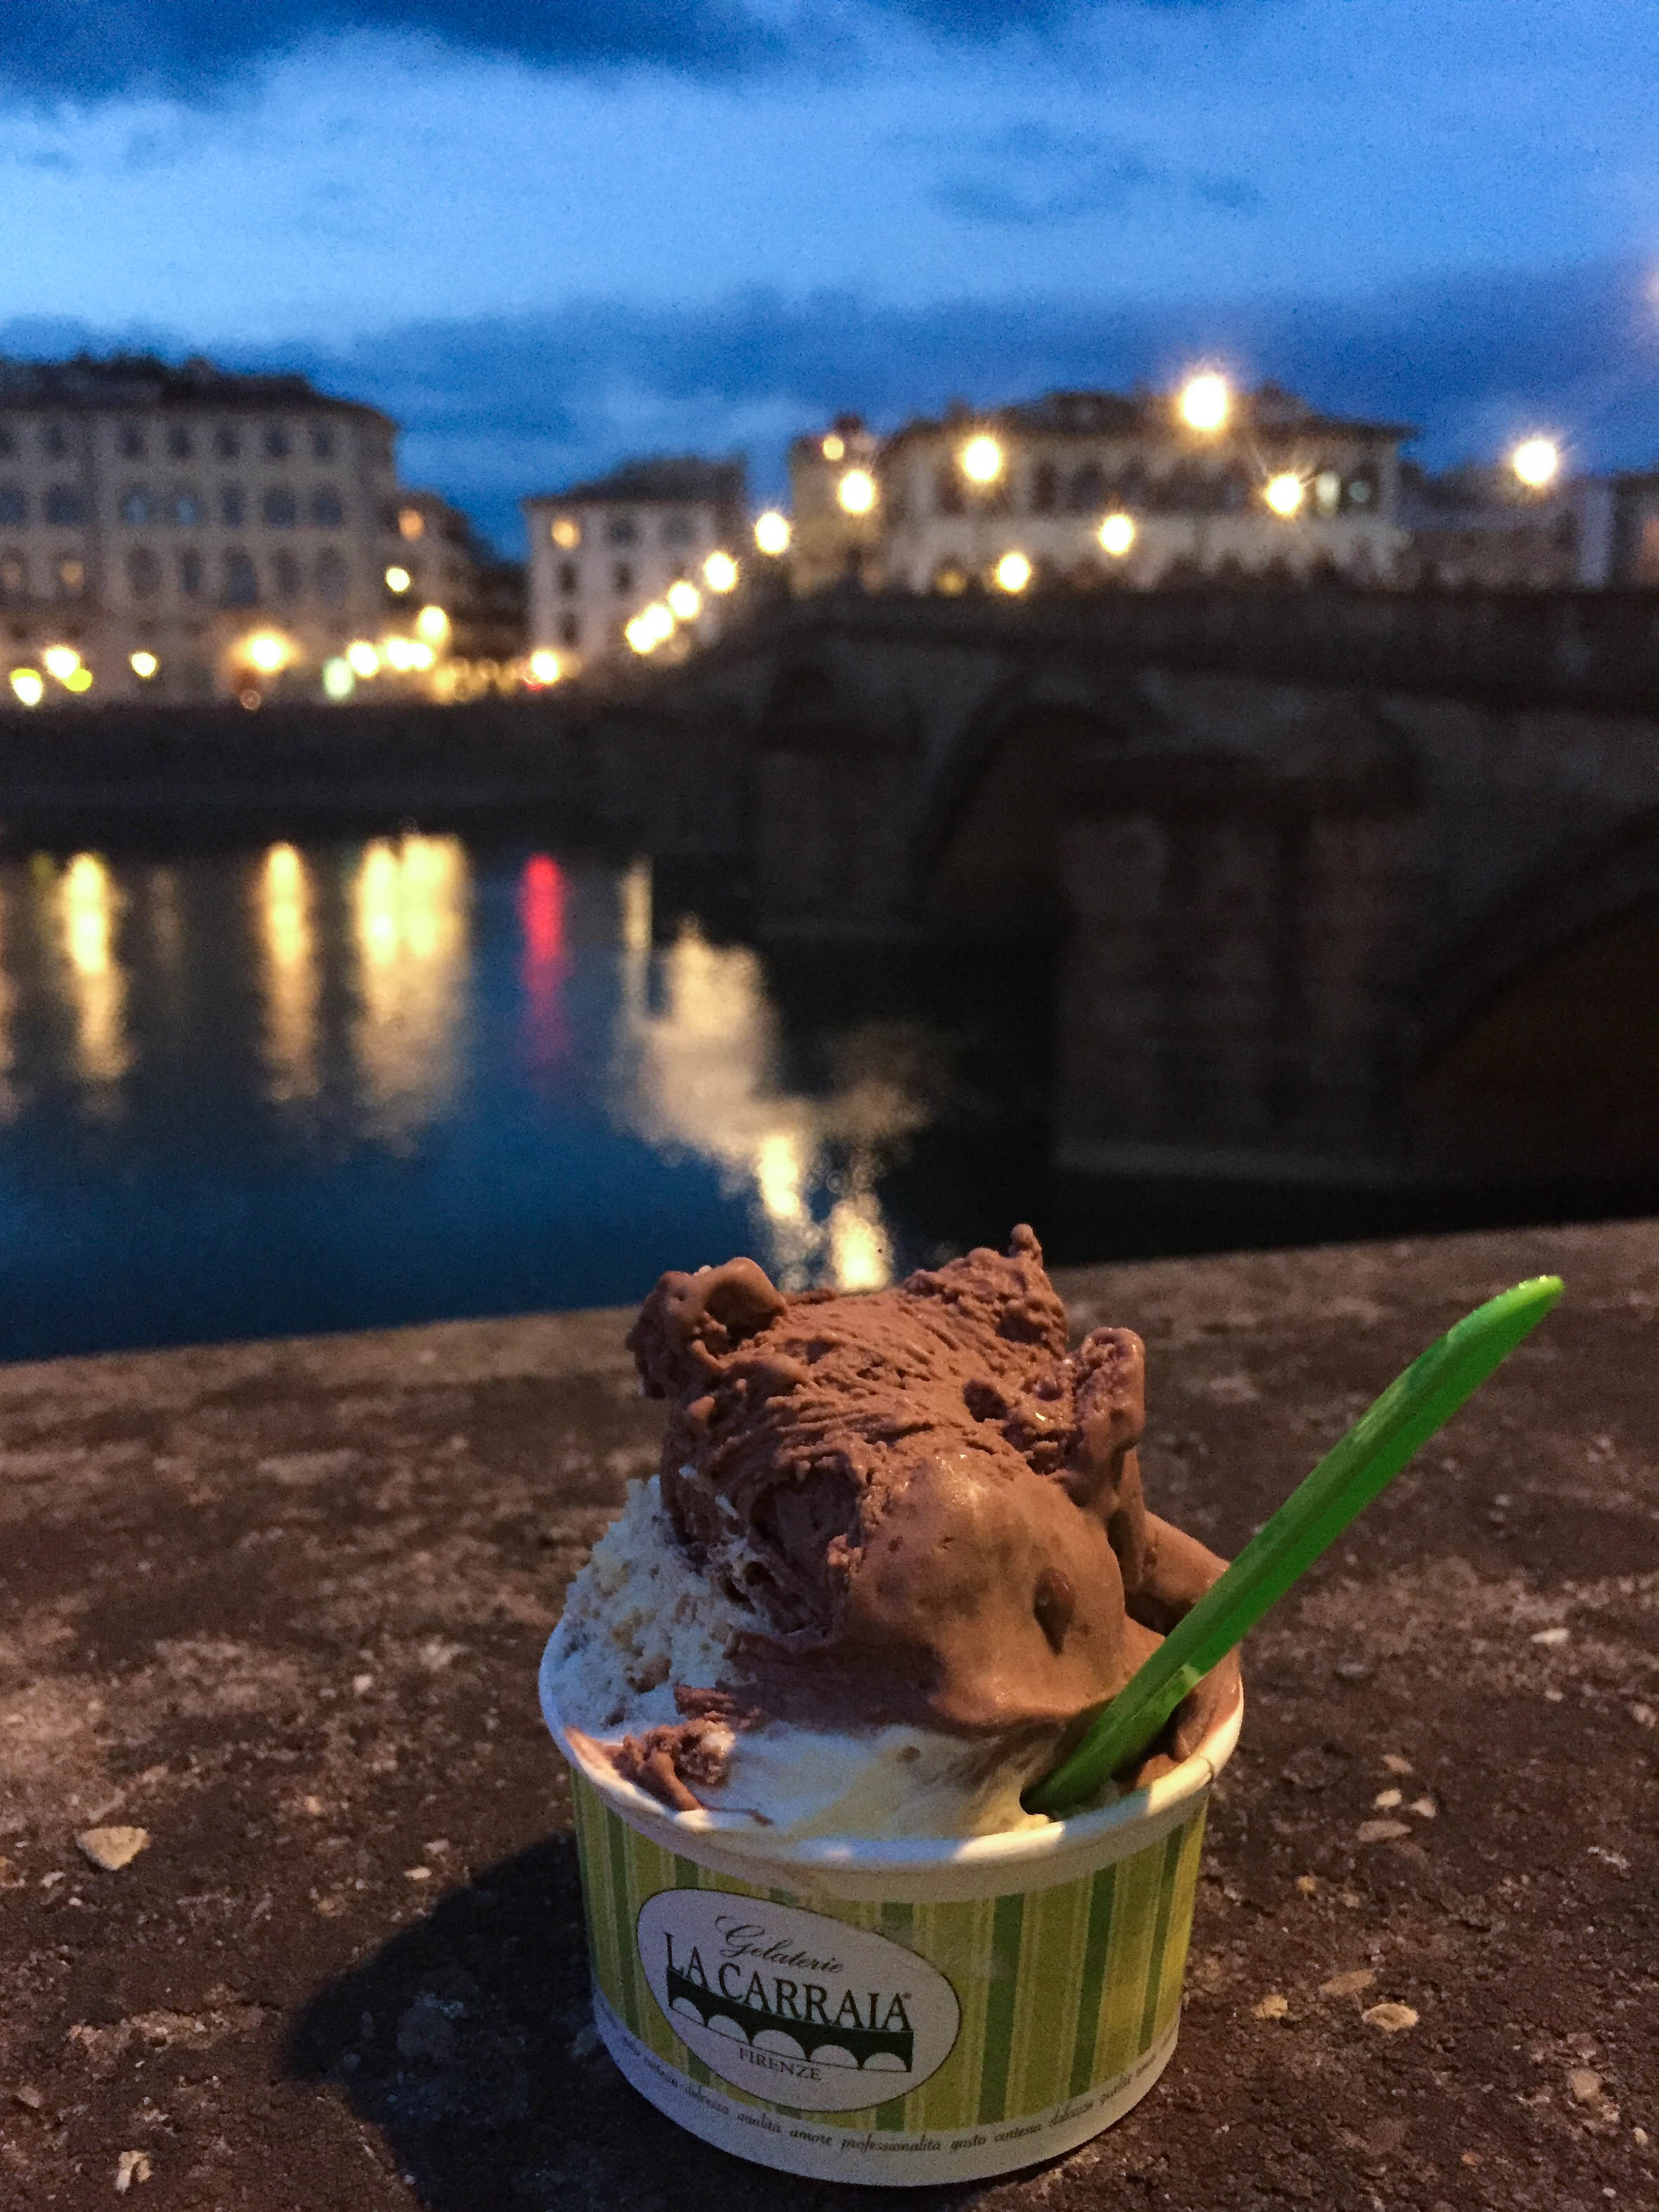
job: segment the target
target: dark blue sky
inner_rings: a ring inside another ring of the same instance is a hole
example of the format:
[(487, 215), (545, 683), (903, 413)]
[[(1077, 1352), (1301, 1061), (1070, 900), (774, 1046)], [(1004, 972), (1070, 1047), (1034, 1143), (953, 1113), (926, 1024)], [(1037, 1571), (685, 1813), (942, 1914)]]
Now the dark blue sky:
[(1626, 0), (8, 0), (0, 55), (0, 349), (18, 354), (143, 342), (252, 364), (294, 364), (387, 406), (406, 423), (405, 473), (449, 490), (510, 543), (516, 498), (632, 451), (746, 447), (769, 489), (791, 433), (848, 405), (887, 422), (959, 393), (986, 403), (1059, 384), (1163, 380), (1200, 356), (1291, 383), (1325, 403), (1419, 422), (1430, 459), (1490, 450), (1535, 426), (1561, 434), (1588, 464), (1659, 455), (1659, 51), (1649, 9)]

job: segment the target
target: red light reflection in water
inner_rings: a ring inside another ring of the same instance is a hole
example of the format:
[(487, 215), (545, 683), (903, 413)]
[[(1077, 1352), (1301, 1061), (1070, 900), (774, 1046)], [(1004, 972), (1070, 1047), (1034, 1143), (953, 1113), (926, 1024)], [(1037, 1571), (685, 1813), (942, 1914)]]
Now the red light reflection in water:
[(548, 855), (538, 854), (527, 860), (520, 881), (519, 907), (523, 940), (521, 974), (526, 994), (525, 1034), (529, 1065), (533, 1068), (550, 1068), (564, 1056), (569, 1046), (562, 1003), (562, 985), (568, 964), (565, 942), (566, 879), (559, 866)]

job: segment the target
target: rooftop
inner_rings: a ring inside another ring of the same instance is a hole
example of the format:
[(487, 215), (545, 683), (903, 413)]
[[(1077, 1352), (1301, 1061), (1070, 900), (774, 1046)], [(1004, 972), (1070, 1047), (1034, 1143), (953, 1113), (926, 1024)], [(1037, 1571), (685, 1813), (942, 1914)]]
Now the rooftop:
[[(568, 1789), (536, 1708), (535, 1664), (567, 1583), (634, 1477), (654, 1466), (662, 1409), (639, 1399), (617, 1313), (500, 1320), (393, 1333), (0, 1367), (5, 1638), (0, 1640), (0, 1986), (5, 1987), (0, 2160), (16, 2203), (77, 2212), (149, 2173), (143, 2204), (306, 2212), (551, 2212), (564, 2206), (714, 2212), (874, 2204), (874, 2195), (780, 2179), (684, 2136), (627, 2087), (592, 2033)], [(1632, 1224), (1098, 1268), (1060, 1278), (1077, 1326), (1129, 1322), (1149, 1340), (1148, 1492), (1158, 1509), (1231, 1552), (1389, 1376), (1464, 1309), (1504, 1283), (1555, 1269), (1569, 1285), (1559, 1311), (1250, 1640), (1243, 1741), (1210, 1810), (1180, 2045), (1159, 2087), (1121, 2124), (1054, 2167), (968, 2192), (1008, 2212), (1259, 2212), (1288, 2204), (1545, 2212), (1654, 2203), (1659, 2185), (1659, 2063), (1652, 1901), (1659, 1884), (1659, 1224)], [(145, 1847), (113, 1872), (88, 1863), (75, 1838), (106, 1824), (143, 1830)]]
[(626, 462), (603, 477), (585, 480), (560, 491), (532, 495), (521, 503), (528, 507), (559, 504), (626, 502), (741, 504), (745, 495), (745, 469), (741, 459), (715, 461), (695, 455), (653, 457)]
[[(1171, 396), (1143, 389), (1127, 394), (1104, 391), (1054, 391), (1032, 401), (1014, 403), (978, 412), (958, 404), (940, 418), (916, 417), (885, 441), (889, 446), (983, 424), (1000, 428), (1015, 435), (1080, 437), (1168, 431), (1173, 427)], [(1358, 435), (1402, 441), (1417, 434), (1413, 426), (1341, 416), (1320, 410), (1276, 383), (1267, 382), (1253, 390), (1236, 392), (1230, 428), (1275, 435)]]
[(247, 374), (224, 370), (200, 356), (175, 367), (150, 354), (121, 354), (100, 358), (83, 355), (63, 362), (39, 362), (0, 358), (0, 408), (99, 410), (184, 406), (269, 410), (283, 408), (327, 409), (368, 418), (395, 429), (392, 418), (368, 404), (323, 393), (301, 374)]

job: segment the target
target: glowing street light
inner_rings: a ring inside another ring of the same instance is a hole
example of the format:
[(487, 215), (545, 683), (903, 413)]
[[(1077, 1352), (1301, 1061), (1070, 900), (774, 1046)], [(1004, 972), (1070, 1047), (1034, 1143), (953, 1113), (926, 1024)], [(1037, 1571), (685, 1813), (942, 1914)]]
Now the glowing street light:
[(345, 658), (352, 672), (359, 678), (367, 680), (377, 675), (380, 666), (380, 657), (375, 647), (367, 640), (356, 640), (348, 645)]
[(969, 440), (961, 451), (959, 460), (963, 474), (974, 483), (986, 487), (997, 481), (1003, 472), (1005, 459), (1003, 449), (997, 439), (987, 434), (980, 434)]
[(528, 670), (532, 681), (539, 685), (550, 685), (559, 681), (563, 672), (558, 654), (550, 649), (541, 648), (532, 653), (529, 657)]
[(348, 659), (336, 655), (325, 659), (320, 672), (323, 690), (326, 697), (337, 703), (349, 698), (356, 691), (357, 678)]
[(757, 549), (764, 555), (774, 557), (780, 556), (787, 551), (791, 542), (791, 526), (787, 516), (775, 510), (768, 510), (757, 519), (754, 527), (754, 537)]
[(837, 434), (832, 433), (826, 435), (821, 442), (821, 451), (824, 459), (832, 464), (840, 462), (845, 456), (846, 447), (844, 440)]
[(717, 550), (710, 554), (704, 562), (702, 570), (704, 580), (710, 590), (718, 594), (727, 594), (736, 588), (739, 574), (738, 563), (727, 552)]
[(449, 617), (442, 608), (435, 605), (422, 606), (416, 616), (414, 626), (418, 637), (435, 647), (443, 646), (449, 638), (451, 628)]
[(276, 632), (257, 632), (245, 640), (241, 647), (242, 656), (250, 665), (260, 673), (268, 675), (278, 673), (286, 665), (290, 656), (288, 640)]
[(666, 593), (668, 605), (676, 617), (682, 621), (690, 621), (699, 614), (702, 606), (702, 596), (690, 581), (682, 579), (672, 583)]
[(384, 580), (387, 590), (396, 595), (406, 594), (411, 587), (413, 580), (410, 572), (402, 565), (393, 564), (385, 569)]
[(1127, 513), (1117, 512), (1107, 515), (1101, 523), (1097, 534), (1098, 541), (1105, 552), (1115, 557), (1121, 557), (1128, 553), (1135, 541), (1137, 532), (1133, 519)]
[(52, 645), (45, 649), (42, 659), (45, 668), (60, 684), (67, 685), (70, 678), (82, 665), (80, 654), (74, 647), (65, 645)]
[(1263, 497), (1273, 512), (1285, 519), (1293, 518), (1301, 509), (1305, 497), (1306, 487), (1302, 478), (1292, 471), (1276, 473), (1268, 480), (1263, 489)]
[(1537, 491), (1546, 489), (1555, 481), (1561, 466), (1561, 453), (1555, 441), (1539, 434), (1521, 441), (1510, 454), (1510, 465), (1516, 477), (1528, 489)]
[(554, 519), (550, 526), (550, 536), (552, 543), (562, 550), (574, 550), (581, 544), (581, 530), (580, 521), (573, 516), (561, 515)]
[(142, 681), (147, 682), (154, 678), (158, 672), (160, 664), (157, 655), (146, 650), (137, 650), (129, 656), (129, 664), (135, 675)]
[(1188, 428), (1205, 434), (1214, 434), (1224, 428), (1231, 412), (1231, 392), (1226, 378), (1216, 371), (1203, 371), (1190, 377), (1181, 389), (1177, 402), (1178, 413)]
[(877, 497), (876, 482), (870, 472), (862, 469), (854, 469), (847, 471), (840, 479), (837, 487), (837, 500), (845, 512), (854, 516), (867, 514), (874, 508)]
[(1024, 591), (1030, 582), (1033, 572), (1030, 560), (1021, 551), (1011, 550), (1002, 556), (996, 566), (994, 575), (998, 587), (1007, 593), (1017, 594)]
[(19, 667), (11, 670), (9, 678), (10, 688), (21, 705), (31, 708), (39, 706), (45, 693), (45, 682), (40, 672), (33, 667)]
[(434, 665), (435, 656), (430, 646), (415, 639), (394, 635), (385, 639), (380, 649), (380, 657), (387, 666), (401, 673), (428, 669)]
[(82, 665), (73, 671), (64, 680), (64, 687), (73, 694), (81, 695), (90, 690), (93, 686), (94, 678), (90, 669)]

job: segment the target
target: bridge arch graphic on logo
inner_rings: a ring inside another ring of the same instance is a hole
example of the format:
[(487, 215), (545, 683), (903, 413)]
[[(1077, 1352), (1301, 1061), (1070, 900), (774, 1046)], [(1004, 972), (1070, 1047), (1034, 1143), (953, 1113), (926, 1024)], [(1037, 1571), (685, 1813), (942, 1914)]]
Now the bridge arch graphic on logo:
[(638, 1956), (653, 1999), (673, 2033), (714, 2073), (752, 2096), (798, 2110), (856, 2111), (905, 2094), (939, 2071), (957, 2043), (962, 2007), (949, 1979), (929, 1962), (884, 1936), (799, 1908), (727, 1891), (673, 1889), (657, 1893), (640, 1908), (635, 1931)]

